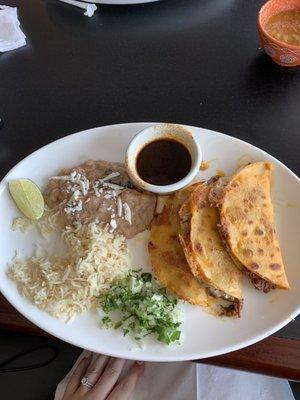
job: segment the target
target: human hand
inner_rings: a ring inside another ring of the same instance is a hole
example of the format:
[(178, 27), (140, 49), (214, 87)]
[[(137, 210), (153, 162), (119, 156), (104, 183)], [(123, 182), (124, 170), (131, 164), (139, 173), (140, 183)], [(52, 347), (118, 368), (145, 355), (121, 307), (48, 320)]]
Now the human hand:
[[(92, 354), (80, 361), (70, 378), (68, 383), (62, 400), (129, 400), (139, 378), (144, 370), (144, 362), (135, 362), (124, 378), (119, 381), (118, 380), (126, 360), (99, 355), (92, 361)], [(83, 377), (88, 379), (84, 383)]]

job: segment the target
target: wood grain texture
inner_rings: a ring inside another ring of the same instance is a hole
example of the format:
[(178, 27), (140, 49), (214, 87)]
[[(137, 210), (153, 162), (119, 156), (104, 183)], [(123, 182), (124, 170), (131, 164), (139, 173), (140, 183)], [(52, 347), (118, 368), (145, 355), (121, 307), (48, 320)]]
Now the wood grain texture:
[(275, 336), (271, 336), (255, 344), (240, 350), (229, 353), (221, 356), (199, 360), (199, 362), (220, 366), (238, 369), (250, 372), (254, 372), (284, 378), (291, 380), (300, 381), (300, 340), (281, 338)]
[[(300, 340), (286, 339), (272, 336), (264, 340), (246, 348), (220, 356), (201, 360), (198, 360), (198, 362), (248, 371), (249, 372), (255, 372), (285, 378), (292, 380), (300, 380)], [(0, 329), (5, 330), (21, 332), (26, 334), (30, 334), (46, 336), (51, 336), (39, 328), (25, 318), (0, 294)]]

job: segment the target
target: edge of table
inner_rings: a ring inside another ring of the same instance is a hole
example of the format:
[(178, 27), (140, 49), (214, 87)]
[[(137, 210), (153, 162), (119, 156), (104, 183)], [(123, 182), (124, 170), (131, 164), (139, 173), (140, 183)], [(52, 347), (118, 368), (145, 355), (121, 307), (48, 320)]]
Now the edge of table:
[[(214, 357), (198, 360), (197, 362), (202, 363), (259, 373), (285, 378), (291, 380), (300, 381), (300, 340), (283, 338), (274, 336), (271, 336), (255, 344), (237, 351)], [(50, 335), (29, 321), (16, 310), (0, 293), (0, 329), (34, 335), (45, 336), (50, 336)]]

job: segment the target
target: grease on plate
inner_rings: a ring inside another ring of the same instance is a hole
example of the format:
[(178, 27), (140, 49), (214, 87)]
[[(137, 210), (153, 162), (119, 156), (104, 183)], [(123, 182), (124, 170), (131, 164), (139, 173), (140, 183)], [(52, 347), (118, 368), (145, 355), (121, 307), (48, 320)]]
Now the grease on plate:
[(225, 171), (221, 170), (217, 169), (219, 170), (216, 170), (216, 175), (220, 177), (225, 177), (226, 175)]
[(200, 166), (200, 170), (202, 171), (206, 171), (210, 166), (210, 162), (211, 164), (212, 160), (208, 161), (202, 161)]

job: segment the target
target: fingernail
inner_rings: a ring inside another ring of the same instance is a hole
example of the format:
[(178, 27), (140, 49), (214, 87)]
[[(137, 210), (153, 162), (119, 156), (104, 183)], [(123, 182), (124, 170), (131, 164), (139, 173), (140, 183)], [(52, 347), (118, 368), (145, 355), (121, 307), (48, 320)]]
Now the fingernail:
[(137, 361), (135, 362), (139, 365), (143, 365), (144, 363), (144, 361)]

